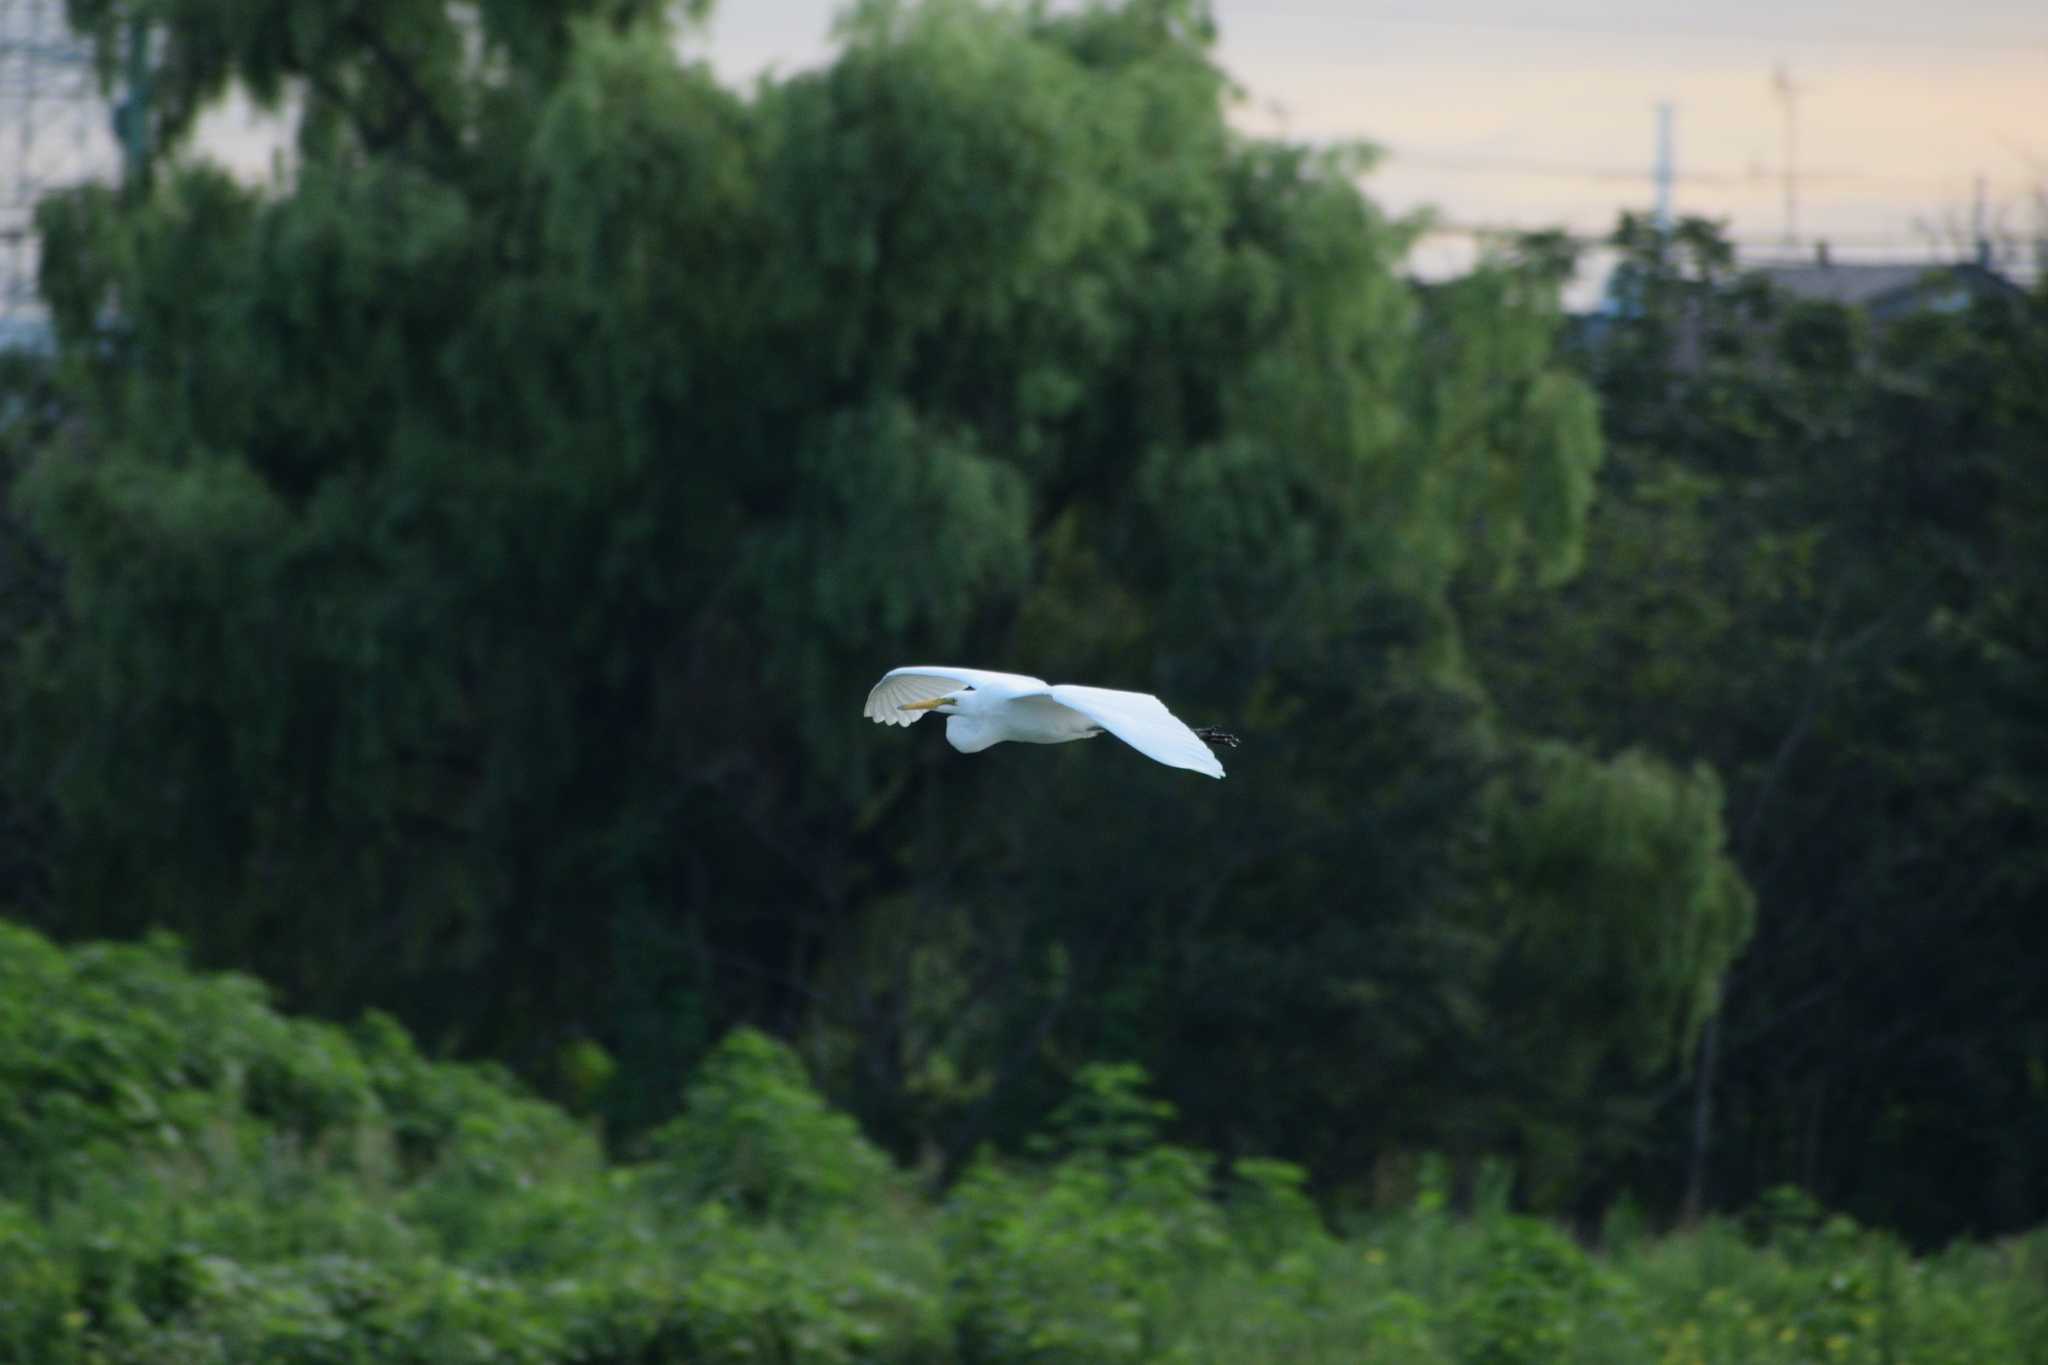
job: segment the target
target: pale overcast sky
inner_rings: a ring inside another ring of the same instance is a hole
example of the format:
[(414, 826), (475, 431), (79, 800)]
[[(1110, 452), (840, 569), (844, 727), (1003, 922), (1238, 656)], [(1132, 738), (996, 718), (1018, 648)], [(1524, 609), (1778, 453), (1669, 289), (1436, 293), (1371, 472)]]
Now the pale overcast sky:
[[(2026, 277), (2036, 268), (2027, 240), (2048, 237), (2048, 0), (1960, 0), (1938, 9), (1916, 0), (1723, 0), (1711, 11), (1676, 0), (1571, 0), (1536, 6), (1500, 0), (1429, 4), (1428, 0), (1215, 0), (1222, 63), (1247, 95), (1233, 117), (1245, 130), (1311, 139), (1366, 138), (1390, 154), (1363, 187), (1390, 212), (1432, 207), (1448, 225), (1565, 228), (1593, 237), (1610, 231), (1621, 208), (1649, 208), (1659, 102), (1674, 106), (1676, 211), (1725, 219), (1748, 253), (1784, 252), (1785, 107), (1772, 81), (1782, 67), (1796, 91), (1799, 250), (1824, 237), (1838, 259), (1949, 259), (1967, 250), (1980, 177), (1986, 223), (2013, 253), (2000, 263)], [(688, 41), (739, 88), (771, 69), (785, 74), (829, 60), (837, 0), (722, 0), (708, 35)], [(201, 145), (256, 172), (276, 147), (232, 108), (211, 118)], [(1412, 264), (1426, 276), (1462, 268), (1476, 250), (1470, 237), (1449, 233), (1425, 240)], [(1598, 299), (1599, 256), (1573, 291), (1575, 307)]]
[[(1650, 205), (1657, 103), (1675, 105), (1676, 211), (1728, 218), (1737, 237), (1766, 244), (1784, 233), (1784, 104), (1773, 92), (1772, 73), (1782, 63), (1796, 89), (1800, 236), (1827, 236), (1839, 252), (1925, 250), (1944, 227), (1967, 232), (1977, 177), (1984, 177), (1989, 218), (2014, 237), (2048, 230), (2039, 196), (2048, 191), (2048, 4), (2040, 0), (1961, 0), (1938, 8), (1915, 0), (1723, 0), (1712, 8), (1670, 0), (1571, 0), (1559, 3), (1302, 0), (1215, 0), (1222, 63), (1248, 94), (1240, 126), (1308, 138), (1362, 137), (1385, 146), (1391, 157), (1365, 188), (1393, 211), (1431, 205), (1459, 224), (1560, 225), (1595, 234), (1611, 228), (1618, 209)], [(708, 38), (717, 70), (739, 84), (772, 66), (785, 72), (825, 60), (838, 0), (723, 0)]]

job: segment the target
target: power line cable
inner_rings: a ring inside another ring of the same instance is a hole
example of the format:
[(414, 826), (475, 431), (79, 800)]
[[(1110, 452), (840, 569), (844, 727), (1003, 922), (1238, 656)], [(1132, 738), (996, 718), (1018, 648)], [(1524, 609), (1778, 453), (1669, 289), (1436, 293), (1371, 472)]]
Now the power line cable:
[(1369, 16), (1372, 21), (1403, 26), (1498, 30), (1589, 37), (1610, 37), (1641, 41), (1718, 41), (1776, 45), (1840, 47), (1857, 46), (1920, 49), (1933, 48), (2013, 54), (2035, 49), (2048, 52), (2048, 33), (1971, 36), (1947, 33), (1881, 31), (1871, 30), (1827, 33), (1765, 32), (1691, 26), (1633, 26), (1569, 20), (1510, 17), (1492, 18), (1380, 12)]

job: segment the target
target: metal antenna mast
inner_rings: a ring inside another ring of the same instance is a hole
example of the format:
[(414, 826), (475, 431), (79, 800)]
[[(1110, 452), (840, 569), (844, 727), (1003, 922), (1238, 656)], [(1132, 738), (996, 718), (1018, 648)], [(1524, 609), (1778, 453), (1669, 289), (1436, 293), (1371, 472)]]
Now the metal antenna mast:
[(1805, 87), (1793, 81), (1786, 65), (1781, 61), (1774, 70), (1772, 88), (1783, 110), (1784, 122), (1784, 145), (1783, 184), (1785, 221), (1784, 239), (1786, 246), (1796, 246), (1798, 238), (1797, 139), (1797, 98), (1807, 92)]
[(1656, 160), (1654, 169), (1655, 197), (1654, 221), (1659, 229), (1668, 232), (1671, 225), (1673, 183), (1675, 178), (1674, 133), (1674, 107), (1671, 101), (1662, 101), (1656, 107), (1657, 115)]
[(50, 190), (92, 179), (112, 179), (118, 174), (119, 154), (110, 133), (109, 107), (96, 85), (91, 49), (66, 27), (62, 0), (0, 0), (0, 349), (39, 342), (45, 334), (46, 316), (35, 289), (39, 251), (34, 232), (35, 202)]

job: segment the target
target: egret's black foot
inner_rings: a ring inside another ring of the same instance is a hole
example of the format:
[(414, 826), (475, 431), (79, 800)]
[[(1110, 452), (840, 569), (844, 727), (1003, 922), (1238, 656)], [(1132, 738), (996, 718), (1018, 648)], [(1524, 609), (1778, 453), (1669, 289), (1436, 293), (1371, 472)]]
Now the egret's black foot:
[(1213, 727), (1193, 727), (1193, 732), (1206, 743), (1212, 746), (1219, 746), (1233, 749), (1239, 746), (1240, 741), (1237, 736), (1227, 731)]

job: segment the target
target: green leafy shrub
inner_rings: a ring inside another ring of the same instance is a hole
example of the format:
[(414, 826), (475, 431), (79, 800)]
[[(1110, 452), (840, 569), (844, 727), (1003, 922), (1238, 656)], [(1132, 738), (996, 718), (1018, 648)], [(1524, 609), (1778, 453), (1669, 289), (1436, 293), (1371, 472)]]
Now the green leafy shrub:
[(1013, 1171), (988, 1158), (977, 1163), (947, 1201), (944, 1225), (961, 1336), (971, 1358), (990, 1360), (1142, 1360), (1152, 1358), (1172, 1328), (1172, 1314), (1187, 1283), (1203, 1276), (1229, 1249), (1223, 1215), (1211, 1198), (1208, 1162), (1196, 1153), (1173, 1148), (1157, 1148), (1123, 1159), (1088, 1151), (1068, 1158), (1045, 1174)]
[(97, 1167), (125, 1165), (138, 1152), (216, 1158), (255, 1129), (239, 1130), (246, 1122), (303, 1146), (328, 1144), (339, 1153), (379, 1104), (359, 1057), (341, 1031), (325, 1024), (287, 1019), (269, 1010), (262, 986), (243, 976), (197, 977), (186, 968), (178, 944), (161, 936), (137, 945), (93, 944), (65, 953), (29, 931), (0, 922), (0, 1189), (21, 1192), (31, 1183), (45, 1192), (76, 1183)]
[(765, 1217), (793, 1219), (874, 1203), (896, 1184), (889, 1160), (862, 1137), (853, 1119), (830, 1108), (812, 1086), (800, 1060), (786, 1046), (755, 1030), (735, 1030), (713, 1050), (686, 1091), (682, 1115), (653, 1133), (648, 1143), (655, 1165), (648, 1185), (671, 1203), (689, 1208), (714, 1199)]
[(1158, 1124), (1171, 1117), (1170, 1107), (1143, 1094), (1144, 1073), (1133, 1065), (1096, 1065), (1079, 1071), (1073, 1096), (1055, 1111), (1051, 1129), (1033, 1145), (1066, 1156), (1044, 1173), (1015, 1170), (984, 1154), (951, 1194), (944, 1209), (943, 1234), (954, 1276), (955, 1311), (964, 1350), (974, 1360), (1094, 1361), (1143, 1360), (1157, 1351), (1173, 1284), (1211, 1260), (1225, 1243), (1223, 1216), (1210, 1199), (1208, 1166), (1196, 1153), (1155, 1145)]
[(33, 1348), (65, 1339), (70, 1330), (76, 1287), (72, 1271), (50, 1246), (43, 1227), (25, 1208), (0, 1198), (0, 1360), (24, 1360), (33, 1357)]
[(1505, 1216), (1486, 1220), (1479, 1249), (1484, 1271), (1458, 1302), (1460, 1359), (1475, 1365), (1519, 1365), (1567, 1358), (1579, 1340), (1581, 1323), (1599, 1288), (1589, 1259), (1569, 1238), (1551, 1225), (1533, 1219)]
[(430, 1061), (392, 1021), (375, 1015), (348, 1029), (278, 1016), (246, 977), (193, 973), (171, 941), (64, 948), (0, 924), (0, 1136), (0, 1365), (341, 1365), (519, 1361), (532, 1365), (1007, 1365), (1011, 1362), (1368, 1362), (1372, 1365), (1497, 1365), (1524, 1361), (1680, 1365), (2048, 1365), (2048, 1233), (1914, 1260), (1892, 1239), (1785, 1195), (1745, 1228), (1715, 1221), (1682, 1236), (1618, 1238), (1597, 1257), (1550, 1224), (1512, 1212), (1505, 1167), (1482, 1170), (1471, 1216), (1454, 1214), (1450, 1165), (1425, 1160), (1414, 1206), (1333, 1234), (1309, 1195), (1306, 1171), (1281, 1161), (1213, 1156), (1163, 1141), (1174, 1115), (1133, 1065), (1088, 1066), (1024, 1162), (984, 1153), (936, 1208), (813, 1091), (794, 1053), (760, 1033), (737, 1032), (713, 1050), (643, 1163), (609, 1163), (588, 1131), (492, 1069)]

